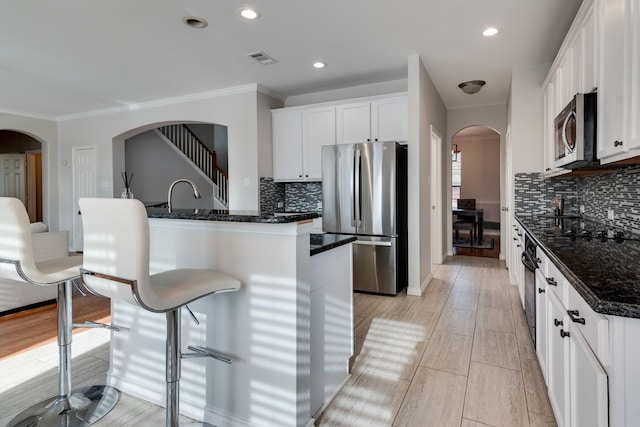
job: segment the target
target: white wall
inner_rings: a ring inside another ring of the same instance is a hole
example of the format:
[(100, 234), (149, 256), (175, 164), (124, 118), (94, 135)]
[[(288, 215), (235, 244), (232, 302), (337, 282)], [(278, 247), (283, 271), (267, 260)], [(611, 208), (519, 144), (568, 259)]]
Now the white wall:
[[(127, 139), (125, 145), (125, 155), (126, 170), (129, 176), (134, 172), (131, 188), (135, 198), (144, 202), (167, 202), (168, 189), (175, 180), (181, 178), (189, 179), (195, 183), (203, 198), (195, 200), (192, 189), (185, 183), (177, 184), (173, 192), (172, 205), (177, 208), (197, 208), (210, 209), (214, 208), (213, 193), (213, 186), (167, 143), (153, 131), (147, 131)], [(116, 189), (114, 196), (118, 196), (121, 191), (119, 185), (115, 185)]]
[(42, 143), (43, 167), (43, 215), (44, 221), (49, 225), (49, 229), (53, 231), (63, 230), (70, 231), (73, 229), (66, 227), (60, 229), (58, 194), (58, 144), (57, 125), (54, 121), (17, 115), (6, 113), (0, 113), (0, 130), (12, 130), (24, 133), (32, 137)]
[(549, 64), (545, 65), (514, 69), (512, 73), (512, 81), (510, 101), (510, 124), (512, 151), (512, 169), (513, 174), (524, 172), (542, 172), (544, 168), (543, 129), (543, 91), (542, 84), (549, 70)]
[(271, 109), (280, 108), (284, 106), (283, 102), (265, 94), (258, 92), (257, 97), (258, 111), (257, 115), (258, 137), (257, 148), (258, 146), (258, 177), (273, 177), (273, 159), (272, 136), (272, 120)]
[(431, 124), (440, 134), (444, 134), (447, 121), (447, 110), (428, 73), (422, 60), (418, 54), (408, 57), (409, 132), (408, 153), (408, 189), (409, 213), (408, 217), (409, 249), (409, 285), (407, 292), (413, 295), (421, 295), (423, 289), (429, 282), (432, 276), (431, 249), (431, 190), (430, 185), (431, 153), (430, 128)]
[(160, 124), (179, 121), (191, 121), (220, 124), (228, 127), (229, 164), (230, 176), (230, 208), (236, 210), (258, 210), (259, 204), (258, 152), (257, 85), (242, 86), (195, 97), (186, 97), (140, 106), (123, 111), (119, 111), (103, 114), (88, 114), (64, 119), (58, 123), (59, 153), (61, 161), (69, 161), (66, 166), (61, 167), (59, 177), (61, 226), (72, 229), (72, 193), (66, 189), (72, 188), (72, 169), (70, 164), (72, 148), (77, 146), (96, 145), (98, 153), (97, 182), (105, 181), (109, 185), (97, 188), (99, 197), (112, 197), (116, 170), (124, 170), (123, 144), (113, 144), (114, 139), (121, 140), (139, 132), (140, 128), (156, 127)]

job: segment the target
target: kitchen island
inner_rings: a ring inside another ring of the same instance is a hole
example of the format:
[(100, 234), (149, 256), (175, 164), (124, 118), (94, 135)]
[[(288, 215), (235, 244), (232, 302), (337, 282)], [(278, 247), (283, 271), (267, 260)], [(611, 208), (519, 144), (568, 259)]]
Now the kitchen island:
[[(201, 324), (196, 325), (186, 310), (182, 310), (182, 353), (187, 352), (187, 346), (201, 346), (230, 357), (234, 362), (229, 366), (213, 359), (182, 359), (181, 414), (220, 426), (309, 426), (313, 424), (313, 416), (348, 376), (349, 358), (352, 354), (351, 238), (345, 236), (332, 243), (336, 246), (311, 257), (310, 231), (315, 214), (296, 214), (278, 215), (253, 212), (203, 211), (157, 208), (149, 207), (147, 211), (150, 227), (150, 266), (151, 274), (175, 268), (210, 268), (233, 275), (241, 281), (242, 287), (239, 292), (207, 296), (188, 305)], [(159, 405), (164, 405), (165, 372), (164, 357), (165, 326), (164, 315), (152, 313), (129, 304), (113, 301), (112, 306), (112, 323), (122, 327), (121, 331), (112, 333), (110, 367), (107, 382), (122, 391)], [(338, 288), (324, 288), (327, 282)], [(324, 328), (329, 319), (332, 328)]]

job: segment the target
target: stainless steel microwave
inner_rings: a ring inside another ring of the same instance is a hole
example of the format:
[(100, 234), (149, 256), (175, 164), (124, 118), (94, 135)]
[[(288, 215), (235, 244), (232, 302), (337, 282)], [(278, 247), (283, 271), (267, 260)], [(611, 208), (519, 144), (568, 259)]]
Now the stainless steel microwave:
[(597, 92), (582, 94), (577, 94), (555, 119), (554, 123), (555, 131), (555, 161), (554, 166), (570, 169), (575, 169), (599, 165), (597, 157), (597, 141), (596, 137), (597, 131)]

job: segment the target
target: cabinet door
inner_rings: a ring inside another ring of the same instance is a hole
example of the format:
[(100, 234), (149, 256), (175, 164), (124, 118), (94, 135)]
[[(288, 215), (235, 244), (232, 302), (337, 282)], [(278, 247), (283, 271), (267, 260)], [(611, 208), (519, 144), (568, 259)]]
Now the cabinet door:
[(371, 137), (373, 141), (408, 141), (408, 100), (405, 96), (401, 98), (397, 98), (375, 101), (371, 103)]
[[(628, 141), (629, 149), (640, 150), (640, 46), (640, 1), (636, 0), (628, 0), (628, 10), (627, 53), (628, 63), (626, 81), (627, 88), (624, 93), (628, 96), (625, 108), (627, 133), (626, 137)], [(634, 152), (634, 155), (640, 155), (640, 152)]]
[(273, 111), (272, 116), (273, 148), (273, 168), (274, 180), (301, 180), (303, 175), (302, 166), (302, 113), (299, 111), (291, 111), (279, 112)]
[(547, 342), (547, 324), (548, 320), (547, 311), (546, 280), (539, 267), (536, 271), (535, 283), (536, 287), (536, 352), (545, 382), (548, 383), (547, 366), (547, 361), (548, 357), (547, 350), (548, 347)]
[(371, 138), (371, 123), (370, 102), (355, 103), (342, 105), (336, 107), (337, 131), (336, 143), (340, 144), (357, 143), (369, 141)]
[(548, 333), (548, 345), (547, 378), (549, 399), (553, 409), (558, 427), (570, 427), (569, 418), (570, 413), (569, 408), (570, 403), (568, 381), (569, 372), (567, 366), (569, 353), (568, 340), (562, 336), (567, 333), (568, 321), (565, 315), (565, 308), (553, 292), (547, 292), (547, 299)]
[(599, 29), (597, 21), (597, 15), (593, 4), (589, 11), (587, 12), (583, 26), (581, 29), (581, 36), (582, 50), (580, 66), (581, 72), (580, 86), (579, 91), (582, 93), (590, 93), (599, 86), (598, 79), (599, 74), (598, 69), (598, 34)]
[(573, 327), (569, 339), (570, 356), (569, 360), (570, 370), (571, 408), (571, 427), (599, 427), (608, 425), (608, 394), (607, 375), (581, 333)]
[(598, 157), (602, 160), (626, 151), (628, 143), (624, 141), (623, 115), (623, 108), (624, 92), (623, 88), (624, 78), (625, 8), (625, 0), (608, 0), (599, 2), (600, 12), (600, 85), (598, 93)]
[(304, 154), (303, 158), (304, 164), (304, 179), (309, 180), (322, 180), (321, 155), (321, 147), (325, 145), (335, 145), (336, 133), (336, 128), (335, 107), (322, 107), (303, 111), (303, 126)]

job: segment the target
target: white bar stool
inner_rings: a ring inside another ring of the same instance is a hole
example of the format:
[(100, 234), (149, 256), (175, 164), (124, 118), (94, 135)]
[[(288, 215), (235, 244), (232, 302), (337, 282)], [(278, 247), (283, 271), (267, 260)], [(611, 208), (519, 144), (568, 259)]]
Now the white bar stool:
[(79, 202), (83, 222), (84, 242), (83, 280), (87, 289), (96, 294), (137, 305), (151, 312), (165, 313), (167, 325), (166, 350), (166, 427), (178, 427), (179, 403), (180, 359), (186, 357), (211, 357), (231, 364), (231, 359), (215, 354), (204, 348), (188, 348), (196, 353), (182, 354), (180, 350), (181, 342), (180, 308), (190, 302), (207, 295), (240, 290), (241, 283), (236, 278), (216, 271), (201, 269), (177, 269), (149, 275), (149, 226), (145, 207), (140, 201), (133, 199), (94, 199), (82, 198)]
[(106, 386), (92, 386), (71, 390), (72, 300), (72, 285), (74, 280), (80, 277), (81, 256), (73, 256), (36, 263), (33, 258), (31, 235), (28, 215), (22, 202), (15, 198), (0, 197), (0, 277), (12, 280), (23, 281), (42, 286), (57, 286), (57, 336), (59, 352), (58, 386), (59, 394), (24, 410), (10, 421), (8, 426), (86, 426), (98, 420), (108, 413), (117, 403), (119, 393), (116, 389)]

